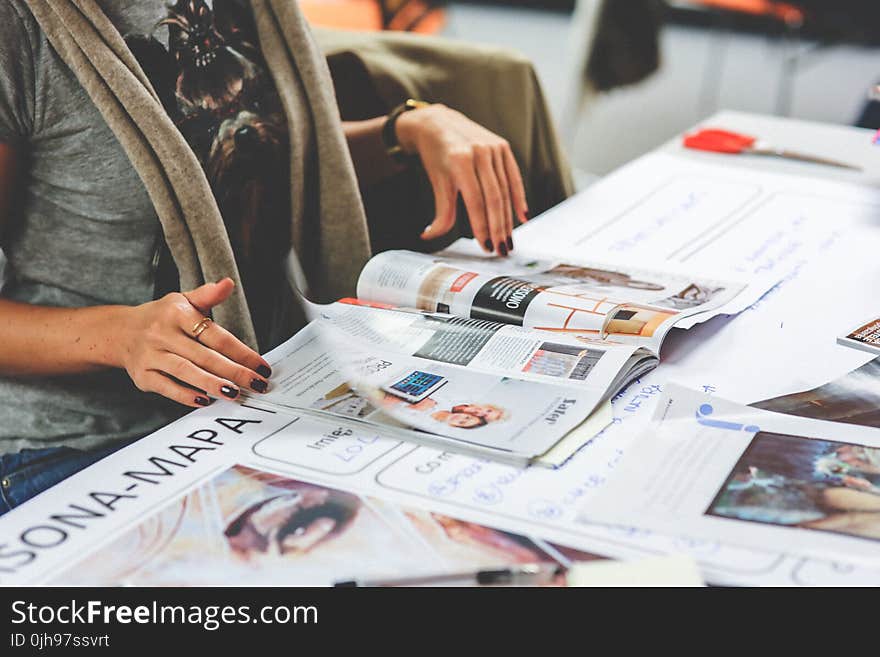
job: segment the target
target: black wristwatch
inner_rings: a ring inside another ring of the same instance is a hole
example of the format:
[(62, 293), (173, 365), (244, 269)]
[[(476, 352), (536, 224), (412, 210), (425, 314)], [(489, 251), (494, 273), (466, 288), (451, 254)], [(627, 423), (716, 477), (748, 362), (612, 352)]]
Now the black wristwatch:
[(399, 142), (396, 130), (396, 123), (399, 117), (405, 112), (425, 107), (431, 103), (413, 99), (409, 99), (392, 110), (389, 114), (383, 126), (381, 136), (388, 155), (392, 160), (400, 164), (406, 164), (412, 156), (404, 151)]

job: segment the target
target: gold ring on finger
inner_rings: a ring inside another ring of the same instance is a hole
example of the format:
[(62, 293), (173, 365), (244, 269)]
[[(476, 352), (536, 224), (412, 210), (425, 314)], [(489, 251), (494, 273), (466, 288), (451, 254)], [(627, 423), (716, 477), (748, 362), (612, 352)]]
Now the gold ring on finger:
[(204, 317), (192, 327), (191, 333), (194, 339), (198, 341), (200, 336), (209, 326), (213, 320), (208, 317)]

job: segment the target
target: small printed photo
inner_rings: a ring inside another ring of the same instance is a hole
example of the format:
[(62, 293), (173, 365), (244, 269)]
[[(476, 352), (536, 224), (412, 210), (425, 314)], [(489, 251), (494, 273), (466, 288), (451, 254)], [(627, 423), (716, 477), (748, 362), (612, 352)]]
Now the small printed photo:
[(544, 342), (535, 352), (523, 368), (523, 371), (528, 373), (577, 380), (585, 380), (605, 352), (576, 345), (571, 345), (549, 342)]
[(593, 268), (567, 264), (559, 264), (543, 273), (553, 277), (601, 287), (615, 287), (635, 289), (649, 291), (661, 291), (665, 289), (664, 285), (659, 283), (634, 279), (630, 275), (623, 272)]
[(707, 303), (725, 290), (725, 288), (696, 283), (691, 283), (676, 294), (661, 300), (653, 302), (659, 306), (668, 307), (680, 311), (691, 309)]
[(419, 310), (434, 312), (448, 312), (453, 304), (454, 297), (466, 287), (473, 279), (478, 278), (478, 273), (465, 271), (439, 263), (426, 275), (418, 290), (416, 306)]
[(477, 429), (488, 426), (508, 418), (510, 413), (499, 405), (475, 400), (434, 394), (442, 390), (448, 381), (446, 377), (433, 372), (406, 369), (394, 374), (382, 387), (382, 397), (379, 404), (382, 409), (391, 413), (397, 418), (413, 417), (412, 413), (429, 416), (433, 421), (458, 429)]
[(706, 511), (708, 515), (753, 522), (849, 535), (861, 538), (880, 541), (880, 448), (872, 448), (854, 444), (759, 431)]
[(607, 315), (601, 331), (601, 336), (636, 336), (650, 338), (668, 320), (676, 316), (676, 312), (657, 307), (653, 307), (640, 304), (626, 303), (617, 306)]
[(311, 408), (333, 413), (342, 416), (360, 419), (368, 417), (377, 410), (371, 402), (351, 389), (350, 385), (346, 382), (337, 386), (317, 399), (311, 404)]

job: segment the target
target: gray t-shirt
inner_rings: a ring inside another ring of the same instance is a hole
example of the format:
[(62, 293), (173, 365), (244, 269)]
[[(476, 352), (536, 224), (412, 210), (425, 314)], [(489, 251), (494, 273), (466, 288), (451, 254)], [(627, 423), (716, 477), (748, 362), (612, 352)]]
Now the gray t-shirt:
[[(25, 159), (20, 185), (21, 197), (3, 237), (2, 248), (7, 260), (2, 297), (38, 305), (69, 307), (112, 304), (137, 305), (154, 299), (157, 258), (163, 244), (161, 228), (143, 184), (110, 129), (74, 75), (53, 50), (22, 0), (0, 0), (0, 141), (16, 143)], [(115, 370), (93, 374), (59, 377), (0, 377), (0, 453), (65, 444), (79, 448), (91, 448), (145, 435), (187, 410), (162, 398), (137, 391), (125, 371)], [(167, 9), (164, 0), (104, 0), (99, 3), (122, 34), (150, 34)]]

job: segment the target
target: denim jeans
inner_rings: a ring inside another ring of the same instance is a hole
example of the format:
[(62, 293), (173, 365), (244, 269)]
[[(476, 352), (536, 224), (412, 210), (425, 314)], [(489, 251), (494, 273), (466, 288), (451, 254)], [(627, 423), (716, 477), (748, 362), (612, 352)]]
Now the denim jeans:
[(0, 516), (61, 481), (123, 447), (132, 441), (126, 441), (109, 447), (87, 451), (66, 447), (39, 449), (25, 449), (19, 452), (0, 455)]

